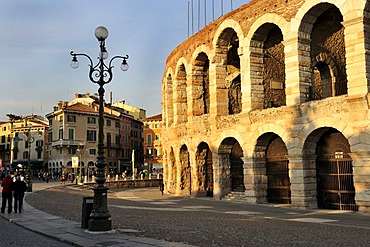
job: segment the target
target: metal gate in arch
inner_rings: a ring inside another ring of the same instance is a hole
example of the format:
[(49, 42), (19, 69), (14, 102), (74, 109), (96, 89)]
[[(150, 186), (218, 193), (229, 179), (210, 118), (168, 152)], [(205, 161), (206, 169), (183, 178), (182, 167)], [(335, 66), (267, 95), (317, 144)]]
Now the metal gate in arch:
[(317, 192), (318, 208), (341, 210), (352, 210), (357, 211), (358, 207), (355, 201), (355, 189), (353, 181), (353, 174), (352, 159), (348, 154), (350, 151), (350, 147), (347, 140), (340, 132), (327, 135), (320, 140), (317, 149), (318, 156), (316, 160), (317, 178)]
[(287, 150), (285, 145), (281, 138), (276, 138), (271, 142), (267, 148), (266, 155), (266, 174), (268, 178), (267, 200), (269, 203), (290, 204), (291, 202), (291, 195), (289, 173), (289, 161), (286, 156), (287, 154)]

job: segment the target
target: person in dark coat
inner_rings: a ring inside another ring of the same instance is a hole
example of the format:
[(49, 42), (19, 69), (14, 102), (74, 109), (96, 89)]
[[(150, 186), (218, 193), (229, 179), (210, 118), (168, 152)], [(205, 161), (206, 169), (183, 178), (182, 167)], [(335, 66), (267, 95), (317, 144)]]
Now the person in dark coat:
[(162, 196), (164, 192), (164, 186), (163, 182), (160, 182), (159, 188), (161, 192)]
[(10, 175), (7, 175), (3, 181), (2, 180), (1, 186), (3, 187), (2, 192), (2, 202), (1, 213), (4, 213), (5, 211), (6, 204), (8, 201), (8, 213), (11, 213), (12, 211), (12, 197), (13, 181)]
[(14, 210), (16, 214), (18, 210), (19, 214), (20, 213), (22, 212), (23, 200), (26, 189), (27, 191), (27, 186), (25, 182), (21, 180), (20, 176), (17, 176), (15, 182), (13, 182), (14, 200)]

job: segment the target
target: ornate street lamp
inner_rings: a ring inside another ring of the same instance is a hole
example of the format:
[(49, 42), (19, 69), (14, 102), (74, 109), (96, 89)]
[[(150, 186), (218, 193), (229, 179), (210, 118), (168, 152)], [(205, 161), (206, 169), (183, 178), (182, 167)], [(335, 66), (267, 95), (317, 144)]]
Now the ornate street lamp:
[(98, 125), (99, 129), (98, 134), (98, 155), (96, 165), (97, 168), (96, 185), (93, 189), (94, 193), (94, 201), (93, 210), (90, 216), (89, 225), (88, 227), (89, 231), (108, 231), (112, 229), (112, 223), (110, 217), (111, 216), (108, 210), (107, 201), (107, 194), (108, 188), (104, 186), (106, 180), (105, 175), (105, 168), (106, 166), (104, 154), (104, 134), (103, 130), (104, 126), (104, 93), (105, 91), (103, 86), (111, 81), (113, 77), (112, 68), (113, 70), (112, 61), (118, 58), (122, 59), (121, 70), (126, 71), (128, 70), (128, 65), (126, 60), (130, 57), (128, 55), (124, 56), (115, 56), (109, 60), (108, 66), (103, 61), (108, 58), (108, 53), (105, 45), (105, 41), (108, 36), (108, 31), (104, 26), (100, 26), (95, 29), (95, 36), (100, 44), (100, 51), (98, 59), (98, 63), (94, 65), (92, 60), (88, 55), (81, 53), (75, 53), (71, 50), (70, 54), (72, 57), (71, 68), (78, 68), (79, 64), (77, 58), (79, 56), (83, 56), (89, 59), (90, 62), (89, 77), (92, 82), (99, 85), (99, 118)]
[(84, 184), (82, 173), (82, 155), (84, 152), (83, 147), (85, 146), (80, 146), (82, 147), (77, 148), (77, 150), (79, 153), (79, 170), (80, 168), (79, 173), (79, 179), (81, 184)]
[(26, 133), (25, 131), (25, 135), (27, 139), (28, 154), (27, 171), (26, 178), (27, 188), (27, 192), (32, 192), (32, 185), (31, 172), (32, 174), (31, 165), (31, 145), (35, 140), (35, 139), (31, 134), (31, 129), (30, 127)]

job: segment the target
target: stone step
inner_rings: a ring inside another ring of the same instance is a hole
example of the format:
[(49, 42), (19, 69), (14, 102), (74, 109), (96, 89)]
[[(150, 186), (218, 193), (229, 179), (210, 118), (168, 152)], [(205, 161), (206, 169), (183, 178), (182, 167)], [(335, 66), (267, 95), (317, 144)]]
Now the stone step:
[(245, 193), (243, 192), (231, 192), (225, 196), (222, 200), (232, 201), (235, 202), (245, 202)]

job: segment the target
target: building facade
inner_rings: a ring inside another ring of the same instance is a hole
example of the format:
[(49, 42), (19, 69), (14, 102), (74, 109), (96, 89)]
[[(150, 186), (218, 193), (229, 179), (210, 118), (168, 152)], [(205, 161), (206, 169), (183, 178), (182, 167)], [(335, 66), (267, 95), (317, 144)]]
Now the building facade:
[(182, 43), (168, 56), (162, 82), (163, 125), (162, 130), (164, 177), (166, 191), (177, 195), (208, 196), (221, 199), (231, 193), (239, 193), (246, 202), (259, 203), (286, 203), (299, 207), (370, 211), (370, 127), (369, 107), (370, 71), (368, 50), (370, 43), (370, 2), (363, 0), (252, 0), (251, 2), (221, 17)]
[[(98, 151), (98, 128), (99, 106), (97, 98), (87, 93), (85, 94), (76, 94), (73, 100), (66, 102), (59, 102), (58, 106), (54, 107), (54, 111), (50, 113), (46, 116), (49, 121), (49, 158), (48, 167), (51, 173), (71, 172), (76, 174), (89, 175), (94, 174)], [(131, 152), (136, 146), (142, 144), (142, 134), (136, 133), (138, 129), (142, 129), (142, 122), (135, 120), (132, 116), (127, 114), (124, 110), (117, 107), (113, 107), (109, 104), (105, 104), (104, 113), (104, 152), (107, 174), (119, 174), (126, 169), (125, 166), (131, 162)], [(78, 157), (78, 169), (72, 167), (72, 159)], [(143, 157), (142, 149), (138, 149), (138, 162), (143, 161), (140, 157)], [(135, 142), (141, 141), (139, 144)]]
[(143, 133), (144, 137), (144, 163), (146, 168), (153, 173), (161, 174), (163, 169), (162, 162), (162, 144), (161, 140), (162, 120), (162, 114), (158, 114), (153, 116), (143, 119), (144, 129)]
[(3, 168), (10, 170), (27, 170), (29, 164), (34, 174), (44, 171), (47, 163), (47, 146), (48, 122), (41, 116), (32, 115), (24, 117), (8, 114), (9, 120), (10, 121), (4, 122), (0, 125), (0, 152)]

